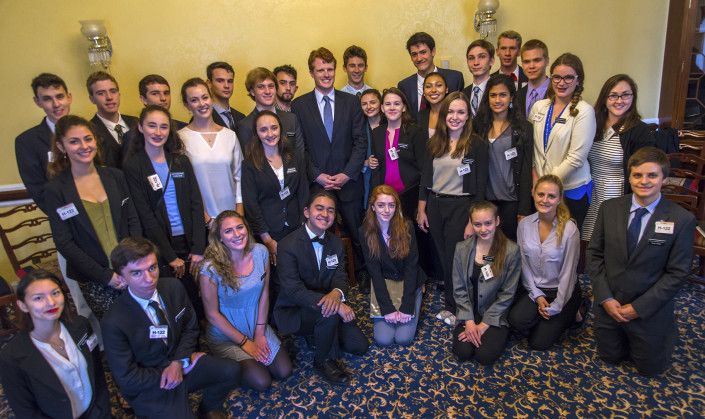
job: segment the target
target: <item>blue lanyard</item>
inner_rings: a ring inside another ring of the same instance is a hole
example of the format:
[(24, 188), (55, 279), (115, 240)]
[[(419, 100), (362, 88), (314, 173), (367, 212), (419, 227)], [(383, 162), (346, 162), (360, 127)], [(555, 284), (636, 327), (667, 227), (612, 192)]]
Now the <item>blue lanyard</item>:
[[(544, 141), (544, 151), (546, 151), (547, 146), (549, 137), (553, 127), (555, 125), (555, 121), (552, 125), (551, 122), (554, 104), (551, 103), (548, 110), (545, 123), (543, 139)], [(567, 107), (566, 105), (556, 119), (560, 118), (562, 114)]]

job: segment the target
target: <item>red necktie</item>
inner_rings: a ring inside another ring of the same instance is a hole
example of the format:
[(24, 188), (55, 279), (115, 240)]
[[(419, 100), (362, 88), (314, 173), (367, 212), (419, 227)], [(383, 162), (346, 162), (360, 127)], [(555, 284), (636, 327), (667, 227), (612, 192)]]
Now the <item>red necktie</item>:
[(517, 77), (515, 73), (513, 73), (511, 74), (514, 82), (516, 83), (518, 81)]

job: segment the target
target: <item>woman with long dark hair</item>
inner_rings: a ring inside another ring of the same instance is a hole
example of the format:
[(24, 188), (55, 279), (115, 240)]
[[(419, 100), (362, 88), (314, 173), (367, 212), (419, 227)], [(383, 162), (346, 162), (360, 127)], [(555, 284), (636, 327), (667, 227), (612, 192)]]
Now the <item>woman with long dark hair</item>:
[(486, 85), (486, 92), (483, 96), (473, 122), (473, 130), (489, 144), (489, 178), (486, 195), (487, 199), (497, 206), (501, 221), (500, 228), (509, 239), (516, 240), (518, 217), (531, 214), (531, 200), (533, 149), (533, 132), (531, 124), (527, 121), (516, 104), (516, 88), (512, 77), (501, 74), (491, 76)]
[(444, 75), (439, 72), (432, 72), (425, 77), (423, 87), (423, 96), (422, 100), (425, 104), (425, 108), (420, 110), (416, 118), (417, 123), (426, 138), (432, 137), (436, 130), (439, 119), (439, 115), (442, 104), (448, 93), (447, 81)]
[(384, 116), (381, 111), (381, 102), (382, 98), (380, 92), (376, 89), (371, 89), (364, 90), (360, 97), (360, 102), (366, 122), (365, 131), (366, 129), (367, 144), (366, 159), (363, 165), (363, 177), (365, 190), (363, 203), (365, 208), (367, 207), (369, 194), (371, 189), (370, 182), (372, 174), (372, 170), (376, 169), (378, 165), (377, 157), (372, 152), (372, 131), (384, 122)]

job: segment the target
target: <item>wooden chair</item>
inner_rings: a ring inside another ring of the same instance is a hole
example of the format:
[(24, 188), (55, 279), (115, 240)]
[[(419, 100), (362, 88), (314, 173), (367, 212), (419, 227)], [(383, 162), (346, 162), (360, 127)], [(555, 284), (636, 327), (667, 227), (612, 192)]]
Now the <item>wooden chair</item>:
[[(49, 219), (38, 208), (35, 203), (30, 203), (13, 207), (6, 211), (0, 212), (0, 240), (13, 268), (17, 272), (29, 263), (35, 265), (54, 256), (57, 252), (54, 246), (51, 232), (42, 232), (47, 230)], [(19, 222), (12, 220), (13, 216), (24, 219)], [(29, 251), (20, 251), (24, 247), (29, 247)]]
[(687, 130), (679, 130), (678, 133), (680, 153), (693, 154), (705, 158), (705, 131)]
[(17, 295), (13, 293), (0, 297), (0, 338), (16, 333), (18, 329), (16, 325), (16, 315), (19, 309), (17, 306)]

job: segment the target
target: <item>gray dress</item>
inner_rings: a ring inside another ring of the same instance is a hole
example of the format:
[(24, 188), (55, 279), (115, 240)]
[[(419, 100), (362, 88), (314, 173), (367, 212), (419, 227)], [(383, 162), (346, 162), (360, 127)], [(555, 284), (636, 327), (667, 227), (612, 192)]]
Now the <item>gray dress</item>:
[[(218, 296), (220, 313), (241, 333), (253, 340), (258, 315), (259, 301), (263, 288), (266, 269), (269, 255), (266, 247), (256, 243), (252, 251), (253, 261), (253, 270), (246, 276), (238, 276), (239, 288), (237, 292), (221, 283), (221, 278), (209, 272), (209, 266), (207, 262), (201, 269), (200, 274), (209, 277), (218, 284)], [(206, 330), (206, 341), (214, 355), (233, 359), (240, 361), (253, 358), (210, 323)], [(270, 360), (264, 364), (269, 365), (274, 359), (280, 347), (280, 341), (273, 330), (267, 324), (265, 334), (271, 353)]]

